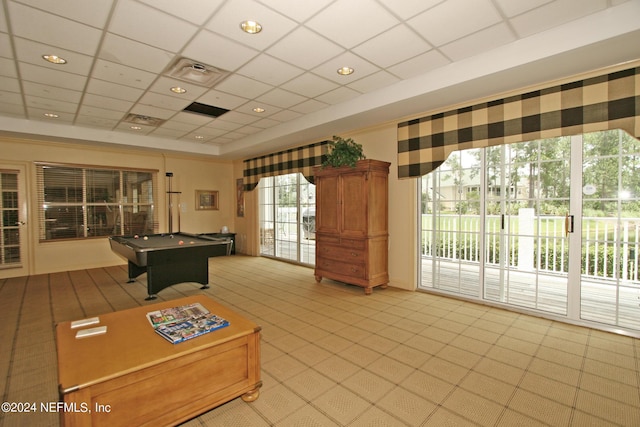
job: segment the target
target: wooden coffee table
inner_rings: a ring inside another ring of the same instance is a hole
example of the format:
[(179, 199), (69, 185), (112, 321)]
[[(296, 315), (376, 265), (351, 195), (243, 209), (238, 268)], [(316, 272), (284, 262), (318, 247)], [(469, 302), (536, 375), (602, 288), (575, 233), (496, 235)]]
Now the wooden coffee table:
[[(207, 297), (198, 295), (98, 316), (101, 322), (81, 329), (107, 325), (107, 334), (75, 339), (77, 329), (71, 329), (71, 321), (56, 325), (59, 388), (61, 399), (64, 403), (61, 409), (61, 421), (63, 426), (175, 425), (240, 396), (246, 401), (258, 399), (260, 385), (260, 327)], [(200, 302), (205, 308), (230, 322), (228, 326), (178, 344), (172, 344), (156, 333), (145, 316), (150, 311), (190, 304)]]

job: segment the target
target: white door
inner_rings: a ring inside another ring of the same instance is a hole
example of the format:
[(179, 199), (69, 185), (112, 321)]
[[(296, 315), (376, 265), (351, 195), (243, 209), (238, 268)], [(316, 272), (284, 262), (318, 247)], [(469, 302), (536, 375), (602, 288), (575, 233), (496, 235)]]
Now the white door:
[(27, 220), (27, 212), (25, 176), (25, 167), (21, 165), (4, 164), (0, 163), (0, 278), (24, 276), (29, 274), (29, 269), (27, 251), (28, 233)]

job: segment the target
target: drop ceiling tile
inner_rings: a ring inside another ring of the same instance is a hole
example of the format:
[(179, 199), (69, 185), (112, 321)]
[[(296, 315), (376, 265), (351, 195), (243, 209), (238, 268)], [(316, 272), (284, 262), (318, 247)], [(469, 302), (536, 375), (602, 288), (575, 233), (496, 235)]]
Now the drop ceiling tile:
[(606, 8), (607, 4), (607, 0), (582, 0), (578, 2), (575, 0), (558, 0), (513, 18), (510, 21), (519, 37), (524, 37), (544, 31), (562, 24), (602, 10)]
[(10, 40), (8, 34), (0, 32), (0, 57), (9, 58), (13, 58), (13, 51)]
[(312, 99), (306, 101), (291, 107), (290, 110), (298, 112), (304, 114), (308, 114), (325, 108), (329, 106), (328, 104)]
[(97, 117), (91, 116), (82, 115), (78, 115), (75, 121), (75, 124), (80, 125), (84, 125), (90, 127), (96, 127), (110, 130), (116, 127), (120, 120), (114, 120)]
[[(351, 0), (335, 2), (309, 20), (305, 25), (314, 30), (329, 37), (344, 48), (351, 48), (400, 23), (395, 17), (373, 0)], [(363, 10), (366, 10), (366, 18), (363, 19)]]
[(553, 2), (555, 0), (496, 0), (495, 2), (498, 6), (503, 12), (506, 17), (512, 17), (523, 13), (536, 8), (542, 5)]
[(203, 127), (224, 131), (224, 133), (231, 131), (234, 131), (244, 126), (242, 124), (228, 121), (224, 121), (224, 116), (217, 119)]
[(369, 92), (388, 86), (397, 82), (401, 79), (385, 71), (380, 71), (373, 74), (365, 77), (361, 79), (349, 84), (348, 87), (357, 91), (361, 93), (365, 93)]
[(76, 105), (78, 104), (67, 102), (61, 101), (49, 98), (44, 98), (33, 96), (25, 96), (25, 100), (26, 104), (29, 108), (37, 108), (41, 109), (46, 110), (53, 113), (69, 113), (74, 114), (76, 111)]
[(198, 135), (210, 137), (215, 137), (220, 136), (228, 132), (227, 130), (217, 129), (207, 126), (203, 126), (196, 129), (192, 134), (191, 132), (191, 137), (195, 136), (196, 134)]
[(119, 120), (123, 119), (126, 114), (120, 111), (110, 110), (98, 107), (92, 106), (84, 105), (79, 108), (78, 115), (82, 115), (107, 119), (115, 120)]
[(147, 6), (130, 0), (119, 0), (108, 28), (110, 32), (156, 47), (173, 52), (180, 51), (197, 30), (196, 26)]
[(83, 0), (45, 1), (39, 0), (19, 0), (21, 3), (29, 5), (35, 8), (43, 8), (43, 3), (46, 3), (46, 10), (59, 16), (63, 16), (69, 19), (95, 27), (103, 27), (106, 22), (113, 4), (113, 0), (93, 0), (89, 1)]
[(304, 27), (299, 27), (276, 44), (267, 50), (268, 53), (286, 62), (293, 64), (306, 70), (308, 70), (335, 56), (339, 55), (345, 49)]
[(358, 97), (360, 93), (352, 89), (345, 87), (340, 87), (330, 92), (315, 98), (320, 101), (329, 104), (337, 104)]
[(219, 68), (228, 71), (234, 71), (246, 63), (259, 54), (257, 50), (250, 48), (239, 43), (208, 31), (201, 31), (196, 36), (185, 48), (182, 55), (193, 60)]
[(241, 124), (253, 124), (258, 120), (255, 116), (247, 114), (234, 111), (231, 111), (227, 113), (215, 120), (222, 120), (234, 123)]
[(129, 101), (137, 101), (144, 92), (143, 90), (131, 87), (125, 86), (99, 79), (90, 79), (87, 88), (87, 93), (105, 96), (106, 97), (114, 98)]
[(244, 137), (244, 134), (236, 132), (229, 132), (220, 137), (218, 137), (213, 140), (217, 143), (222, 144), (232, 142), (241, 138)]
[(159, 73), (165, 69), (170, 62), (174, 59), (175, 55), (170, 52), (130, 40), (111, 33), (107, 33), (104, 40), (98, 56), (103, 59), (111, 62), (155, 73)]
[(13, 60), (6, 58), (0, 58), (0, 75), (7, 77), (10, 77), (17, 78), (17, 73), (15, 64)]
[(86, 80), (84, 76), (65, 72), (25, 63), (19, 63), (21, 76), (24, 80), (53, 86), (80, 91), (83, 90)]
[(431, 49), (431, 46), (423, 39), (405, 25), (399, 25), (386, 32), (381, 34), (357, 47), (352, 51), (382, 68), (391, 66), (416, 56)]
[(378, 0), (394, 13), (404, 20), (406, 20), (442, 2), (442, 0), (404, 0), (400, 1), (396, 0)]
[(264, 129), (270, 128), (278, 125), (282, 123), (281, 122), (267, 118), (259, 120), (251, 124), (256, 127), (258, 127)]
[[(18, 79), (9, 77), (7, 77), (0, 75), (0, 87), (4, 91), (11, 92), (20, 93), (21, 91), (20, 85)], [(25, 86), (28, 84), (26, 82)]]
[(3, 103), (2, 99), (2, 95), (0, 92), (0, 112), (5, 115), (17, 118), (24, 118), (25, 114), (24, 107), (21, 105), (12, 104), (8, 104)]
[(7, 22), (5, 12), (5, 8), (3, 7), (1, 8), (0, 9), (0, 32), (2, 32), (7, 33), (8, 31)]
[[(195, 124), (191, 123), (187, 123), (184, 121), (178, 121), (174, 118), (169, 120), (168, 120), (158, 127), (158, 129), (164, 129), (171, 130), (176, 132), (180, 132), (180, 136), (186, 134), (192, 131), (196, 127), (201, 127), (202, 123)], [(184, 115), (188, 113), (179, 113), (179, 115)]]
[(311, 2), (305, 2), (298, 0), (259, 0), (260, 2), (273, 9), (301, 23), (307, 20), (307, 19), (333, 1), (334, 0), (315, 0)]
[(283, 110), (269, 117), (270, 119), (275, 120), (281, 122), (285, 122), (293, 120), (298, 118), (302, 116), (303, 114), (290, 110)]
[[(28, 63), (58, 71), (62, 71), (82, 75), (87, 75), (90, 71), (94, 59), (90, 56), (32, 41), (17, 37), (14, 40), (17, 59), (22, 62)], [(42, 56), (47, 54), (52, 55), (56, 55), (67, 60), (67, 64), (54, 64), (45, 60)]]
[(13, 105), (22, 106), (23, 104), (23, 99), (21, 94), (19, 93), (6, 91), (4, 90), (0, 92), (0, 103), (5, 104), (9, 104)]
[(216, 90), (210, 90), (196, 100), (198, 102), (230, 110), (234, 109), (242, 105), (249, 100), (246, 98), (233, 95)]
[(98, 107), (121, 112), (130, 110), (134, 104), (133, 102), (108, 97), (104, 96), (87, 93), (83, 98), (83, 105)]
[(250, 98), (254, 98), (263, 94), (272, 89), (272, 86), (250, 79), (246, 77), (233, 74), (216, 86), (217, 90), (234, 95)]
[[(209, 30), (225, 36), (245, 45), (254, 47), (261, 50), (271, 45), (293, 29), (297, 25), (296, 22), (276, 12), (253, 0), (234, 0), (233, 2), (229, 1), (222, 7), (206, 25)], [(252, 20), (262, 24), (262, 31), (256, 34), (249, 34), (241, 30), (240, 25), (244, 20)]]
[(67, 102), (78, 103), (82, 98), (82, 92), (78, 91), (54, 87), (49, 85), (31, 82), (24, 82), (23, 87), (25, 95), (37, 96), (37, 97), (53, 99), (59, 100)]
[(256, 101), (274, 105), (281, 108), (286, 108), (303, 102), (306, 98), (300, 95), (278, 88), (276, 88), (261, 96), (256, 99)]
[(251, 126), (243, 126), (237, 130), (237, 133), (240, 133), (244, 135), (249, 135), (257, 133), (265, 129), (263, 129), (263, 128)]
[[(182, 99), (194, 100), (206, 93), (208, 89), (204, 87), (162, 76), (149, 88), (149, 91)], [(182, 95), (171, 91), (171, 87), (180, 87), (186, 90)]]
[(178, 138), (179, 138), (185, 135), (185, 131), (184, 131), (173, 129), (168, 128), (163, 126), (164, 127), (156, 128), (152, 133), (153, 135), (161, 137)]
[[(13, 2), (9, 2), (9, 16), (14, 34), (17, 36), (89, 55), (93, 55), (96, 51), (102, 34), (100, 30), (26, 6)], [(39, 23), (47, 22), (47, 25), (33, 25), (34, 22)], [(65, 31), (58, 31), (61, 27)]]
[[(338, 87), (338, 84), (324, 78), (311, 73), (306, 73), (283, 85), (282, 88), (295, 93), (311, 98), (334, 89)], [(303, 102), (302, 98), (299, 102)]]
[(501, 19), (498, 12), (489, 0), (475, 0), (471, 2), (464, 0), (449, 0), (436, 6), (409, 20), (408, 24), (431, 44), (437, 47), (468, 35), (482, 29), (498, 23)]
[(146, 105), (138, 103), (131, 108), (130, 112), (134, 114), (152, 117), (161, 119), (165, 120), (170, 118), (176, 114), (174, 110), (167, 109), (156, 107), (157, 106)]
[(240, 74), (265, 83), (275, 86), (280, 85), (303, 73), (304, 70), (287, 63), (268, 55), (261, 54), (237, 71)]
[(440, 51), (432, 50), (403, 62), (394, 66), (388, 68), (388, 71), (401, 78), (402, 79), (408, 79), (445, 65), (446, 65), (452, 62), (439, 52)]
[[(357, 80), (374, 73), (380, 70), (380, 68), (360, 57), (350, 52), (345, 52), (313, 69), (312, 72), (336, 83), (344, 85), (348, 84), (353, 81)], [(354, 73), (347, 75), (338, 74), (337, 70), (346, 66), (354, 69)]]
[(147, 89), (155, 78), (155, 74), (100, 59), (97, 59), (92, 76), (94, 78), (140, 89)]
[(173, 97), (168, 95), (164, 95), (152, 92), (148, 92), (142, 96), (138, 102), (140, 104), (164, 109), (171, 110), (182, 110), (193, 102), (189, 99)]
[(189, 0), (188, 5), (186, 5), (182, 2), (177, 2), (174, 0), (138, 0), (143, 3), (172, 15), (180, 17), (188, 21), (198, 25), (202, 25), (220, 5), (225, 1), (223, 0)]
[(188, 124), (195, 126), (203, 126), (213, 121), (210, 117), (199, 114), (190, 112), (180, 112), (176, 114), (170, 119), (176, 122), (180, 122)]
[(516, 40), (515, 36), (506, 24), (500, 23), (466, 37), (453, 42), (441, 47), (440, 51), (450, 59), (456, 61), (482, 53)]

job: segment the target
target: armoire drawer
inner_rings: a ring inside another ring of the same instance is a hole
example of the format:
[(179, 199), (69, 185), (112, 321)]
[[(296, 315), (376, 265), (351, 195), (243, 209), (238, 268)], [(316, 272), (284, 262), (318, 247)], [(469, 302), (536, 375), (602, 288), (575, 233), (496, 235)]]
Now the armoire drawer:
[(316, 261), (316, 275), (319, 270), (327, 272), (326, 276), (331, 278), (331, 273), (361, 279), (365, 279), (366, 275), (364, 263), (349, 263), (321, 257), (318, 257)]
[(319, 257), (326, 258), (346, 262), (365, 263), (365, 250), (333, 245), (322, 245), (316, 249)]

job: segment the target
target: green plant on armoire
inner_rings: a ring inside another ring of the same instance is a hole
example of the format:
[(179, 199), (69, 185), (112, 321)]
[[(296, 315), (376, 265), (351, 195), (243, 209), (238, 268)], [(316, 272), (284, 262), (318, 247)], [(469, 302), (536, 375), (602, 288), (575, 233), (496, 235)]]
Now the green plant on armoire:
[(366, 158), (361, 144), (357, 144), (353, 139), (349, 138), (344, 139), (338, 136), (333, 136), (333, 140), (329, 144), (330, 147), (325, 159), (322, 164), (323, 168), (328, 166), (337, 167), (346, 166), (355, 167), (358, 160), (362, 160)]

